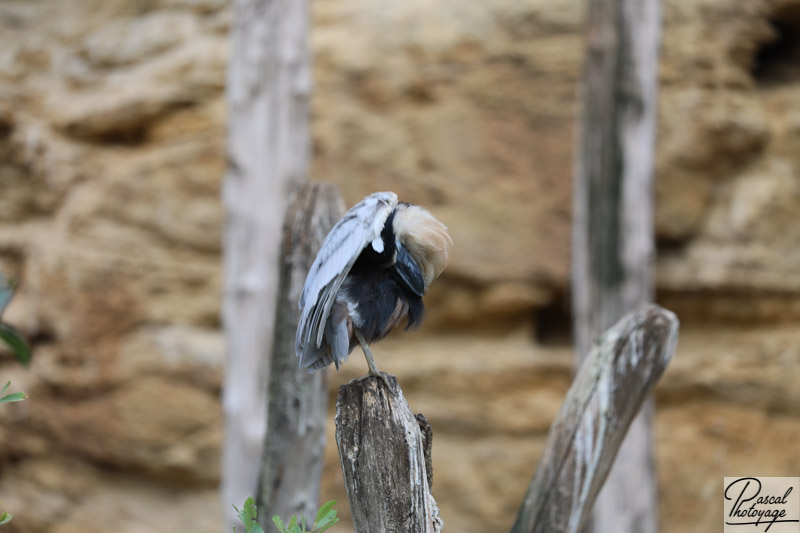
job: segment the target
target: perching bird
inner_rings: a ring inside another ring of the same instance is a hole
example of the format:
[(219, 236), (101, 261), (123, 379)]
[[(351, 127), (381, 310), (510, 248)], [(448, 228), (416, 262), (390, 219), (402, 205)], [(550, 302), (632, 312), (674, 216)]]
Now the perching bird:
[(399, 202), (394, 192), (378, 192), (367, 197), (348, 211), (335, 225), (325, 239), (317, 256), (309, 271), (299, 303), (301, 314), (296, 337), (296, 353), (300, 360), (300, 367), (312, 371), (344, 361), (357, 344), (361, 345), (369, 366), (369, 373), (388, 381), (378, 370), (368, 345), (383, 338), (406, 318), (408, 328), (419, 326), (424, 312), (422, 297), (432, 282), (445, 268), (452, 242), (446, 227), (422, 207)]

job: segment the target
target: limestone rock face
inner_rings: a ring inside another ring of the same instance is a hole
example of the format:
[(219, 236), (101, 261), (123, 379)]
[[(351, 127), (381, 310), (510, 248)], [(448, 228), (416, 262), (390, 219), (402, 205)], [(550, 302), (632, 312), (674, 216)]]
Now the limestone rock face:
[(324, 4), (315, 10), (315, 56), (318, 89), (314, 98), (315, 177), (340, 183), (346, 198), (353, 202), (367, 190), (393, 189), (406, 201), (428, 205), (447, 224), (456, 245), (448, 273), (484, 284), (502, 281), (522, 282), (538, 289), (564, 285), (568, 268), (572, 129), (574, 121), (574, 96), (582, 49), (576, 36), (580, 26), (579, 7), (573, 2), (518, 2), (502, 0), (478, 7), (453, 0), (427, 7), (425, 2), (405, 2), (388, 11), (380, 2), (346, 1)]
[[(0, 270), (21, 280), (20, 290), (3, 317), (27, 333), (36, 354), (30, 371), (3, 362), (1, 377), (29, 394), (28, 402), (0, 407), (0, 500), (15, 516), (8, 531), (218, 531), (222, 506), (243, 503), (216, 501), (223, 413), (219, 401), (224, 345), (220, 328), (222, 211), (220, 187), (225, 168), (225, 80), (232, 12), (226, 0), (42, 0), (0, 2)], [(541, 451), (544, 436), (571, 380), (567, 299), (575, 98), (583, 56), (581, 3), (570, 0), (425, 1), (331, 0), (312, 4), (315, 91), (312, 104), (313, 178), (338, 184), (350, 205), (374, 190), (394, 190), (404, 200), (426, 205), (448, 226), (455, 242), (451, 265), (426, 298), (428, 317), (421, 333), (394, 335), (375, 349), (382, 368), (398, 375), (412, 408), (425, 414), (434, 427), (434, 492), (449, 529), (475, 533), (508, 529)], [(800, 44), (799, 0), (670, 0), (665, 4), (656, 179), (659, 300), (679, 314), (685, 331), (660, 392), (656, 434), (663, 531), (717, 530), (720, 477), (734, 473), (789, 475), (797, 470), (797, 370), (800, 366), (800, 341), (790, 324), (800, 316)], [(347, 515), (334, 447), (330, 447), (323, 495)], [(365, 369), (357, 353), (334, 380), (353, 378)], [(333, 532), (349, 531), (344, 520)]]
[(27, 373), (4, 363), (3, 374), (31, 399), (2, 413), (3, 504), (13, 508), (15, 531), (152, 531), (178, 529), (219, 530), (219, 506), (217, 495), (222, 418), (219, 395), (224, 348), (219, 323), (222, 210), (218, 194), (224, 169), (224, 71), (227, 53), (227, 10), (212, 2), (63, 2), (9, 2), (0, 7), (2, 54), (0, 68), (0, 269), (21, 279), (21, 289), (3, 318), (20, 326), (31, 337), (36, 361)]

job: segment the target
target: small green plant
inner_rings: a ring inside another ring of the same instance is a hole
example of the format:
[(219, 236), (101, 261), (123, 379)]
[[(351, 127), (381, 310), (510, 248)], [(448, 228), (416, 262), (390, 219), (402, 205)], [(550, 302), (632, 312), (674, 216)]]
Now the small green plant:
[[(332, 508), (337, 501), (328, 501), (320, 507), (317, 513), (314, 524), (308, 530), (304, 517), (298, 520), (298, 516), (292, 516), (286, 526), (280, 517), (276, 515), (272, 520), (280, 533), (321, 533), (329, 528), (339, 521), (337, 517), (337, 511)], [(245, 526), (245, 533), (264, 533), (263, 529), (257, 524), (257, 509), (252, 497), (247, 499), (241, 511), (234, 506), (239, 518)]]
[(297, 516), (292, 516), (286, 527), (281, 519), (278, 515), (273, 517), (273, 522), (278, 529), (280, 533), (321, 533), (329, 528), (339, 521), (337, 517), (337, 511), (332, 508), (337, 501), (328, 501), (319, 508), (314, 523), (309, 531), (306, 527), (305, 518), (301, 518), (299, 525)]

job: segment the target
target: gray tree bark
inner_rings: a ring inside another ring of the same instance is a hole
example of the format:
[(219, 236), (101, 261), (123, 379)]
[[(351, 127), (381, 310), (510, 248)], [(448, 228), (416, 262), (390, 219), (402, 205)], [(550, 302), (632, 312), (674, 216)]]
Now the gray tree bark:
[(260, 479), (256, 501), (259, 511), (258, 520), (266, 532), (272, 528), (271, 517), (277, 514), (286, 519), (293, 515), (305, 516), (307, 523), (313, 523), (318, 502), (324, 448), (328, 385), (327, 369), (311, 374), (299, 368), (295, 350), (295, 337), (300, 315), (298, 303), (307, 274), (326, 235), (345, 211), (344, 203), (336, 187), (329, 184), (308, 183), (300, 189), (286, 216), (281, 256), (279, 292), (271, 363), (266, 436), (262, 458)]
[(377, 377), (367, 376), (340, 387), (337, 400), (336, 425), (336, 438), (351, 512), (356, 533), (441, 533), (442, 523), (437, 505), (431, 493), (432, 479), (431, 456), (432, 430), (423, 417), (412, 413), (394, 376), (388, 376), (392, 386), (390, 391)]
[[(572, 286), (576, 350), (579, 360), (587, 353), (592, 339), (641, 302), (651, 300), (653, 294), (652, 267), (654, 259), (652, 189), (659, 50), (661, 20), (659, 0), (589, 0), (587, 55), (582, 100), (584, 104), (574, 192), (573, 257)], [(615, 466), (598, 500), (591, 528), (597, 533), (653, 533), (657, 531), (658, 519), (655, 469), (651, 449), (652, 402), (648, 402), (632, 425), (620, 454), (626, 459)]]
[(311, 82), (307, 43), (308, 7), (306, 0), (235, 0), (231, 33), (232, 43), (227, 81), (229, 108), (228, 153), (229, 159), (228, 172), (222, 188), (227, 217), (224, 241), (225, 280), (222, 315), (227, 343), (227, 357), (223, 396), (225, 420), (225, 439), (223, 452), (221, 495), (225, 512), (225, 531), (231, 531), (236, 517), (231, 505), (241, 506), (246, 498), (255, 493), (265, 429), (269, 353), (272, 347), (278, 279), (279, 249), (284, 216), (290, 195), (307, 176), (309, 156), (308, 104)]
[(644, 304), (637, 310), (627, 315), (604, 334), (598, 343), (593, 346), (582, 364), (557, 417), (550, 429), (543, 454), (511, 533), (576, 533), (585, 521), (613, 463), (628, 428), (642, 404), (650, 395), (672, 357), (678, 338), (678, 321), (673, 313), (652, 304)]

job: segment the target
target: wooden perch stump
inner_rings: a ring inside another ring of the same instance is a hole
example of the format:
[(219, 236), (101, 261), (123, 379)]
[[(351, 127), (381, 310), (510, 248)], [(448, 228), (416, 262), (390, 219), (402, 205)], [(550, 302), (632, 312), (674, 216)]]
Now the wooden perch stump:
[(347, 493), (356, 533), (439, 533), (442, 527), (439, 511), (431, 492), (431, 470), (430, 465), (431, 429), (423, 417), (412, 413), (394, 376), (389, 376), (391, 391), (378, 378), (367, 376), (340, 387), (337, 400), (336, 419), (336, 437)]
[(659, 380), (672, 356), (677, 342), (678, 321), (674, 314), (656, 305), (646, 304), (624, 317), (595, 343), (581, 366), (556, 419), (550, 429), (544, 452), (511, 533), (546, 533), (577, 532), (588, 516), (597, 495), (613, 463), (619, 448), (631, 422)]

